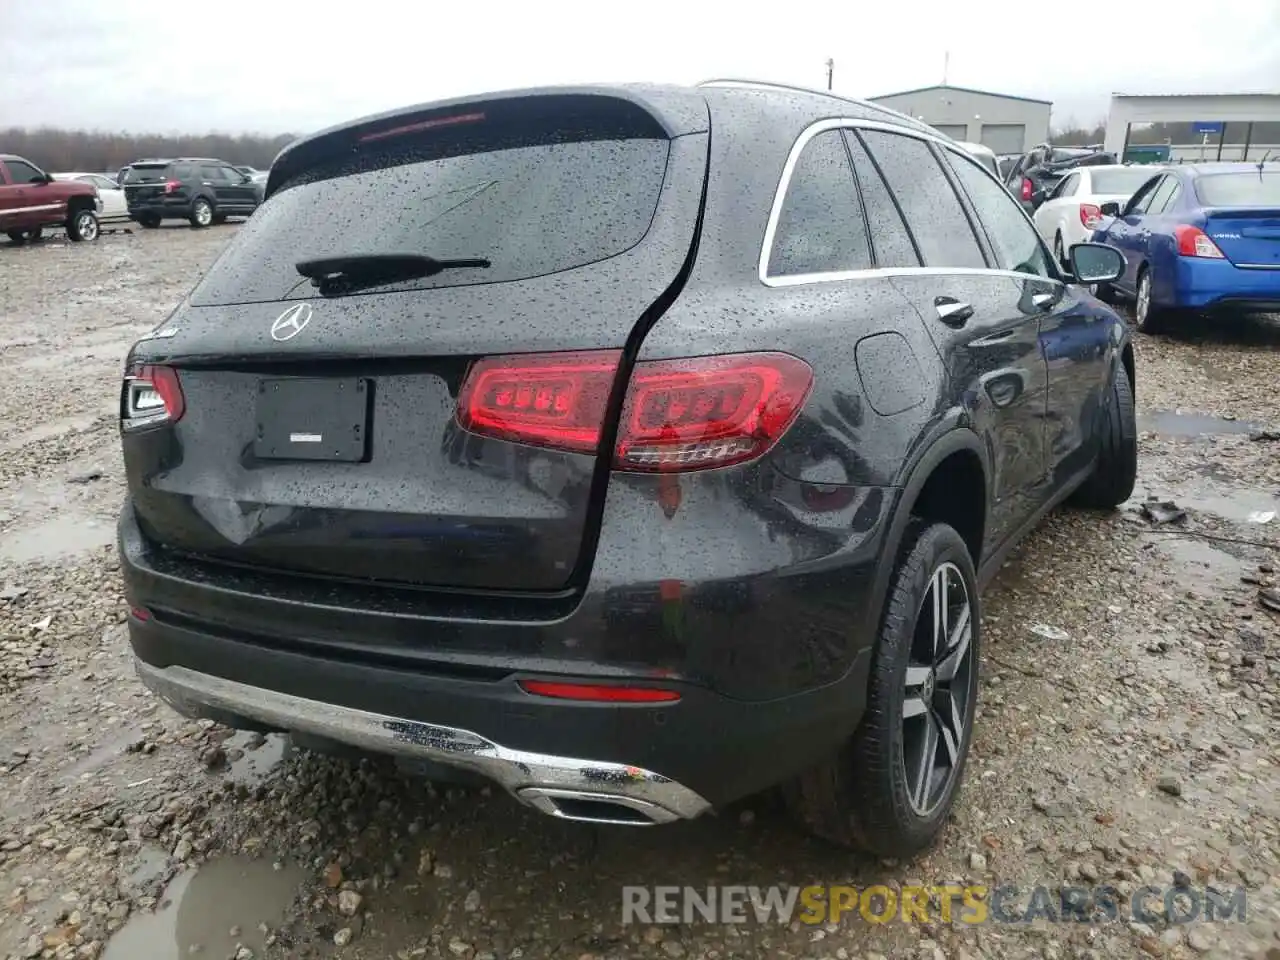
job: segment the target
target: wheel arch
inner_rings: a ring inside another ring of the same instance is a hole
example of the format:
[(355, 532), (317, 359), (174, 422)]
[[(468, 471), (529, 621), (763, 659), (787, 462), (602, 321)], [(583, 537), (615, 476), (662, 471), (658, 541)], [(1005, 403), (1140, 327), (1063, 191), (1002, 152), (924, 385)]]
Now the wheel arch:
[[(975, 570), (981, 566), (988, 516), (990, 468), (980, 437), (968, 427), (954, 426), (928, 444), (902, 472), (903, 480), (877, 567), (872, 596), (876, 599), (868, 629), (873, 637), (877, 634), (891, 577), (901, 555), (907, 530), (912, 520), (922, 517), (955, 524), (953, 520), (960, 519), (959, 533), (969, 547)], [(976, 509), (977, 517), (961, 517), (969, 508)]]

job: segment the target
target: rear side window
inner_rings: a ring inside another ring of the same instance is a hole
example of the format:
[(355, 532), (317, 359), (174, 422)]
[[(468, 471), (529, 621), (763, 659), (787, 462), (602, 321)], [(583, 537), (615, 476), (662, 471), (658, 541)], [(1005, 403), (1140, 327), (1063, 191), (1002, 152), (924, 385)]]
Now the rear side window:
[(777, 223), (767, 272), (768, 276), (788, 276), (865, 269), (872, 265), (862, 206), (840, 130), (830, 130), (815, 136), (803, 148), (791, 176)]
[(846, 137), (871, 232), (875, 265), (879, 267), (917, 267), (921, 265), (918, 253), (900, 213), (879, 171), (856, 136), (848, 132)]
[(859, 134), (885, 177), (905, 217), (906, 222), (919, 247), (925, 267), (984, 268), (986, 264), (980, 247), (959, 199), (927, 143), (915, 138), (872, 130), (861, 130)]
[(1159, 214), (1164, 210), (1169, 200), (1173, 196), (1177, 183), (1173, 176), (1166, 176), (1153, 195), (1145, 211), (1151, 214)]
[(334, 160), (339, 166), (310, 169), (277, 191), (246, 225), (193, 293), (193, 301), (204, 305), (279, 301), (298, 289), (314, 294), (294, 269), (297, 262), (314, 258), (408, 252), (438, 259), (483, 258), (492, 264), (486, 269), (445, 271), (434, 276), (377, 288), (381, 291), (520, 280), (575, 268), (622, 254), (643, 239), (655, 214), (670, 149), (667, 139), (637, 138), (546, 143), (440, 157), (411, 139), (378, 160)]

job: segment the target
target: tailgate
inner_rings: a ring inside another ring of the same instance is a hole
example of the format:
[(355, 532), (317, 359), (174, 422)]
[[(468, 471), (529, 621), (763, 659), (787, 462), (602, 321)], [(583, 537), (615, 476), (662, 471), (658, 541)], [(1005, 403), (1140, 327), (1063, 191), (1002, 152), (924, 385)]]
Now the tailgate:
[[(177, 369), (185, 410), (178, 422), (125, 433), (125, 460), (135, 512), (147, 537), (179, 551), (225, 562), (304, 574), (465, 589), (550, 592), (570, 585), (603, 506), (596, 451), (573, 452), (479, 436), (462, 429), (456, 415), (459, 392), (473, 363), (488, 356), (572, 351), (621, 351), (648, 310), (677, 282), (694, 241), (708, 141), (704, 131), (669, 138), (654, 120), (625, 103), (596, 105), (608, 118), (608, 140), (580, 131), (576, 141), (537, 130), (502, 136), (504, 149), (463, 152), (408, 138), (357, 163), (306, 169), (293, 181), (272, 184), (271, 196), (168, 324), (176, 334), (135, 347), (133, 366), (163, 364)], [(409, 249), (444, 257), (485, 257), (489, 268), (454, 270), (323, 296), (293, 268), (300, 259)], [(608, 371), (596, 385), (607, 400), (616, 380)], [(503, 118), (503, 109), (486, 104), (485, 118)], [(573, 122), (585, 124), (580, 104)]]

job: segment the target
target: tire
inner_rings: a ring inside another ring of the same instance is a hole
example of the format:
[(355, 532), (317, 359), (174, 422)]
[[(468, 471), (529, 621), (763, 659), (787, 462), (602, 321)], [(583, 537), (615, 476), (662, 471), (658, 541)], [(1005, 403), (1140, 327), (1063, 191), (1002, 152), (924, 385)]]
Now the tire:
[(6, 234), (14, 246), (22, 246), (29, 242), (32, 243), (38, 242), (42, 236), (42, 228), (38, 227), (24, 230), (10, 231)]
[(199, 197), (194, 200), (190, 217), (190, 222), (193, 228), (203, 228), (208, 226), (213, 222), (214, 214), (213, 207), (204, 197)]
[(1136, 485), (1137, 467), (1137, 432), (1133, 390), (1126, 369), (1121, 365), (1117, 370), (1100, 430), (1098, 457), (1091, 475), (1073, 496), (1073, 501), (1081, 506), (1107, 510), (1114, 509), (1130, 498)]
[(1141, 332), (1151, 334), (1159, 332), (1165, 319), (1165, 312), (1153, 302), (1151, 289), (1152, 283), (1150, 269), (1144, 265), (1140, 270), (1137, 282), (1134, 310), (1134, 326)]
[[(858, 729), (836, 756), (803, 773), (783, 789), (790, 809), (806, 828), (823, 839), (886, 857), (909, 858), (929, 847), (942, 831), (959, 791), (971, 739), (976, 698), (981, 616), (973, 562), (965, 542), (950, 525), (912, 521), (890, 583), (883, 620), (873, 657), (865, 714)], [(947, 596), (964, 604), (950, 610), (950, 656), (930, 648), (928, 626), (935, 614), (934, 595), (941, 578), (947, 579)], [(926, 751), (925, 731), (934, 731), (932, 762), (950, 761), (944, 778), (935, 765), (925, 792), (918, 791), (918, 760)], [(941, 661), (943, 671), (922, 666), (928, 656)], [(953, 656), (957, 669), (949, 681), (942, 679)], [(939, 718), (944, 707), (952, 718), (945, 725)], [(920, 712), (904, 717), (908, 705)]]
[(100, 225), (96, 213), (90, 209), (77, 209), (70, 214), (65, 225), (67, 235), (70, 240), (76, 242), (96, 240), (100, 234)]

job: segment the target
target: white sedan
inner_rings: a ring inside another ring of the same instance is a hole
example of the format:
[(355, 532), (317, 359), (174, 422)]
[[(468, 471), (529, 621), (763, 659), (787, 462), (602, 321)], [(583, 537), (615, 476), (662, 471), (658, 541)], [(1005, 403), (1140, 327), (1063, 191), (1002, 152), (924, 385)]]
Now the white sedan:
[(1033, 215), (1035, 226), (1045, 242), (1051, 245), (1059, 263), (1067, 264), (1067, 253), (1073, 244), (1087, 242), (1102, 216), (1100, 206), (1107, 202), (1125, 202), (1148, 180), (1162, 172), (1162, 168), (1142, 165), (1100, 165), (1073, 169), (1061, 180)]
[(54, 174), (56, 180), (77, 180), (89, 183), (96, 187), (102, 206), (99, 218), (101, 222), (128, 220), (129, 216), (124, 191), (110, 176), (102, 174), (73, 172)]

